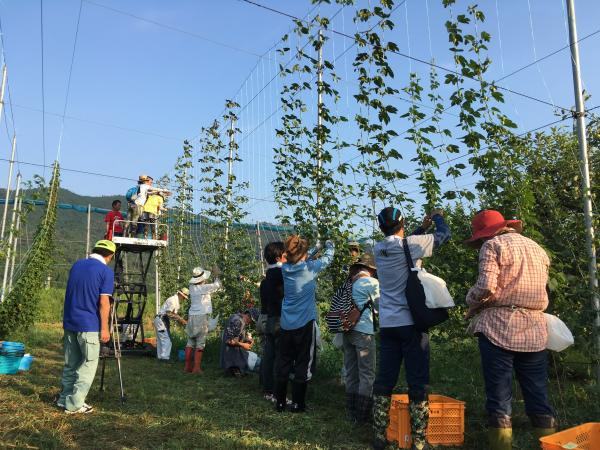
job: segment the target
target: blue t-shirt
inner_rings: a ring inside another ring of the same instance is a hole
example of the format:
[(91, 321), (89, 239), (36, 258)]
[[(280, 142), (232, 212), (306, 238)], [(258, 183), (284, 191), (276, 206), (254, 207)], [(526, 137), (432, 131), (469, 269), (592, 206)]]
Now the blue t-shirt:
[(113, 270), (99, 260), (92, 258), (77, 260), (70, 270), (65, 296), (63, 320), (63, 328), (68, 331), (79, 332), (100, 332), (100, 325), (99, 300), (100, 295), (112, 295), (114, 287), (114, 275)]
[(302, 327), (312, 320), (316, 320), (317, 316), (315, 292), (316, 290), (316, 277), (319, 272), (323, 270), (331, 263), (334, 253), (334, 249), (333, 244), (327, 244), (322, 257), (316, 260), (311, 260), (295, 263), (297, 264), (285, 263), (282, 266), (282, 271), (284, 287), (284, 296), (282, 307), (280, 326), (285, 330), (294, 330)]
[[(360, 311), (365, 305), (370, 299), (374, 303), (379, 300), (379, 284), (378, 280), (372, 277), (361, 277), (354, 282), (352, 288), (352, 294), (353, 300)], [(373, 307), (365, 309), (359, 320), (353, 329), (354, 330), (366, 334), (374, 334), (373, 317)]]

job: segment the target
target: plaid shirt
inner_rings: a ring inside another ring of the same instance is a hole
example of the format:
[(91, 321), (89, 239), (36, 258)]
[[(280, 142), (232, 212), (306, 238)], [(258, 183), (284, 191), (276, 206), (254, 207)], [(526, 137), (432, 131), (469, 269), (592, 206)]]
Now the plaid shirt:
[(546, 252), (535, 242), (515, 232), (509, 232), (495, 237), (485, 242), (481, 248), (479, 256), (479, 277), (476, 284), (468, 292), (466, 300), (468, 305), (479, 312), (469, 328), (473, 333), (482, 333), (494, 344), (509, 351), (532, 352), (544, 350), (547, 342), (546, 320), (542, 312), (548, 307), (548, 299), (546, 287), (550, 262)]

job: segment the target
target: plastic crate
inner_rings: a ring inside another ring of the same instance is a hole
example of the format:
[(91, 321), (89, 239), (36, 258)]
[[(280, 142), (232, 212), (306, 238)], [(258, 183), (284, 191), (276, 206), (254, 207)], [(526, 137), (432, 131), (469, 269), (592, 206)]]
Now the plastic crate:
[[(427, 431), (427, 440), (431, 445), (460, 446), (464, 444), (464, 419), (465, 403), (461, 401), (444, 396), (431, 394), (429, 400), (430, 416)], [(409, 411), (408, 410), (409, 401), (407, 393), (398, 395), (393, 395), (389, 414), (390, 422), (387, 431), (387, 441), (397, 441), (400, 448), (410, 448), (412, 443)]]
[(541, 445), (543, 450), (561, 450), (565, 449), (584, 450), (595, 450), (600, 449), (600, 423), (587, 423), (551, 435), (540, 438)]

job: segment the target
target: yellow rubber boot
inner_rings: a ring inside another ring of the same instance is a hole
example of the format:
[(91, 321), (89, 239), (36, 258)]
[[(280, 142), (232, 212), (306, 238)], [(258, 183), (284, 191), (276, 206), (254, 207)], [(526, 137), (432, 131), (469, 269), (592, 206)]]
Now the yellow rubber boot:
[(512, 428), (488, 428), (488, 432), (489, 450), (512, 450)]

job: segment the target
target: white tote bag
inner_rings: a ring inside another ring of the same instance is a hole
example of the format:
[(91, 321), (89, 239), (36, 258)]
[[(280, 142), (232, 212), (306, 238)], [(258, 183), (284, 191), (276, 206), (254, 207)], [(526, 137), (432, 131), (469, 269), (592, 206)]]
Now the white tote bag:
[(413, 268), (412, 270), (417, 272), (418, 277), (423, 287), (426, 299), (425, 302), (427, 307), (431, 309), (438, 308), (450, 308), (455, 306), (454, 302), (447, 288), (446, 283), (443, 279), (429, 273), (424, 268)]
[(553, 351), (560, 352), (574, 344), (574, 338), (571, 332), (567, 326), (562, 320), (555, 316), (550, 314), (544, 313), (546, 321), (548, 338), (546, 348)]

